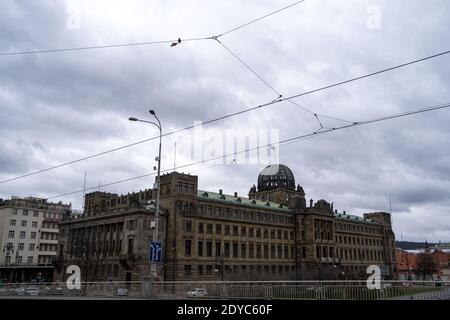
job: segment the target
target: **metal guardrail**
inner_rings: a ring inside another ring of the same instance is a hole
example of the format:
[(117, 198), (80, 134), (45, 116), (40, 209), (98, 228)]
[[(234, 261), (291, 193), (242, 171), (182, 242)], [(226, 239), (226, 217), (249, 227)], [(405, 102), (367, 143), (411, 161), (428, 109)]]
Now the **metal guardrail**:
[(69, 289), (65, 283), (0, 283), (0, 297), (18, 297), (31, 296), (52, 297), (57, 296), (61, 297), (120, 298), (188, 299), (280, 299), (303, 300), (437, 300), (450, 300), (450, 282), (440, 281), (382, 281), (380, 289), (369, 289), (364, 281), (231, 281), (219, 282), (215, 281), (197, 282), (154, 282), (149, 286), (144, 282), (138, 281), (136, 282), (83, 282), (80, 289)]

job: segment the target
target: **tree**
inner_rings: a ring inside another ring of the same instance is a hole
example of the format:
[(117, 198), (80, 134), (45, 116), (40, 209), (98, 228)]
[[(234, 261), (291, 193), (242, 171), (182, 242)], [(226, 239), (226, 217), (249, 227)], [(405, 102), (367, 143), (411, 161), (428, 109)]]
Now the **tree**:
[(431, 276), (438, 271), (438, 266), (435, 259), (433, 255), (429, 253), (422, 253), (420, 254), (419, 254), (417, 262), (416, 273), (418, 276), (422, 276), (422, 279), (425, 280), (427, 276)]

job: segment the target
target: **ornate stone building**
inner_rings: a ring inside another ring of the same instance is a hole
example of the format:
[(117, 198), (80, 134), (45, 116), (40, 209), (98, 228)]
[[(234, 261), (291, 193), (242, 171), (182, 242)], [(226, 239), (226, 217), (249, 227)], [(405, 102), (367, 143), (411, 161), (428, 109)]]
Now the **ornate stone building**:
[[(257, 186), (252, 186), (247, 197), (236, 194), (226, 195), (221, 190), (217, 193), (198, 190), (198, 177), (175, 172), (161, 176), (161, 209), (163, 213), (159, 239), (163, 239), (163, 261), (159, 267), (160, 278), (170, 281), (180, 280), (335, 279), (367, 278), (366, 269), (369, 265), (380, 265), (386, 278), (396, 278), (395, 241), (389, 214), (384, 212), (366, 213), (361, 217), (340, 213), (324, 200), (306, 200), (303, 188), (295, 183), (295, 179), (290, 169), (282, 164), (265, 167), (259, 176)], [(87, 251), (94, 252), (98, 272), (91, 274), (94, 279), (138, 280), (149, 274), (149, 244), (151, 240), (151, 223), (154, 213), (154, 206), (147, 207), (154, 197), (155, 192), (147, 191), (120, 196), (113, 194), (96, 192), (86, 195), (84, 216), (76, 220), (64, 221), (61, 225), (61, 237), (59, 263), (60, 267), (80, 260), (83, 254), (74, 243), (83, 243), (85, 257)]]

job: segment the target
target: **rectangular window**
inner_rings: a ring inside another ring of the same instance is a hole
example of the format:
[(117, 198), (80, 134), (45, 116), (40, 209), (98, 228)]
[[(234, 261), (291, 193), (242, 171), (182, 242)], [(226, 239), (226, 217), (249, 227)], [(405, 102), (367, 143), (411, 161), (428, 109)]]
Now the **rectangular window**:
[(17, 256), (15, 260), (15, 262), (20, 264), (21, 262), (22, 264), (22, 256)]
[(242, 258), (246, 258), (247, 254), (246, 253), (246, 244), (241, 244), (241, 256)]
[(233, 226), (233, 236), (238, 236), (238, 226)]
[(35, 220), (33, 223), (32, 221), (32, 226), (33, 228), (37, 228), (37, 223)]
[(212, 273), (212, 266), (211, 265), (207, 265), (206, 268), (206, 273), (207, 275), (211, 275)]
[(33, 213), (33, 217), (38, 217), (39, 215), (39, 211), (34, 210)]
[(225, 230), (224, 231), (225, 235), (230, 235), (230, 225), (225, 225)]
[(12, 214), (13, 215), (17, 215), (17, 209), (12, 209), (11, 215)]
[(21, 231), (20, 234), (20, 239), (25, 239), (26, 235), (26, 232), (25, 231)]
[(254, 237), (254, 228), (249, 228), (249, 232), (248, 236), (252, 238)]
[(199, 257), (202, 257), (203, 255), (203, 241), (198, 241), (198, 248), (197, 253)]
[(241, 235), (242, 237), (246, 237), (247, 233), (247, 231), (246, 227), (241, 227)]
[(229, 257), (230, 255), (230, 245), (227, 241), (225, 244), (224, 242), (224, 255), (225, 257)]
[(268, 245), (264, 245), (264, 258), (268, 259), (269, 257), (269, 252)]
[(31, 244), (33, 243), (29, 244), (29, 251), (34, 251), (35, 247), (35, 244)]
[(36, 239), (36, 232), (31, 232), (30, 237), (30, 239)]
[(264, 238), (267, 239), (268, 237), (268, 229), (264, 229)]
[(238, 245), (237, 243), (233, 243), (233, 257), (238, 257)]
[(261, 250), (261, 245), (258, 244), (256, 248), (257, 248), (257, 258), (261, 258), (262, 257)]
[(221, 242), (216, 242), (215, 244), (216, 256), (219, 257), (221, 256)]
[(27, 221), (23, 221), (25, 220), (21, 221), (21, 226), (23, 227), (27, 227)]
[(31, 256), (30, 255), (27, 259), (27, 263), (30, 264), (34, 263), (33, 262), (33, 257)]
[(186, 220), (185, 223), (185, 231), (188, 232), (192, 232), (192, 221), (190, 220)]
[(207, 234), (212, 234), (213, 226), (212, 224), (207, 224)]
[(191, 276), (192, 274), (192, 269), (191, 265), (185, 265), (184, 268), (184, 274), (187, 276)]
[(191, 240), (185, 240), (185, 254), (186, 256), (190, 256), (191, 254), (191, 249), (192, 251), (191, 244)]
[(261, 238), (261, 229), (257, 228), (259, 229), (256, 229), (256, 238)]
[(23, 210), (22, 216), (23, 215), (24, 216), (28, 216), (28, 210)]
[(203, 233), (204, 231), (203, 227), (203, 223), (198, 223), (198, 233)]
[(10, 226), (16, 226), (16, 220), (10, 220)]
[(253, 244), (249, 244), (249, 258), (254, 258), (254, 246)]
[(19, 243), (18, 246), (18, 251), (23, 251), (24, 247), (24, 243)]
[(221, 235), (222, 231), (222, 226), (221, 224), (217, 224), (216, 227), (216, 235)]
[(212, 242), (208, 242), (206, 243), (207, 247), (206, 249), (207, 251), (207, 256), (210, 257), (212, 256)]
[(198, 270), (198, 275), (203, 275), (203, 266), (201, 265), (199, 265), (197, 266)]

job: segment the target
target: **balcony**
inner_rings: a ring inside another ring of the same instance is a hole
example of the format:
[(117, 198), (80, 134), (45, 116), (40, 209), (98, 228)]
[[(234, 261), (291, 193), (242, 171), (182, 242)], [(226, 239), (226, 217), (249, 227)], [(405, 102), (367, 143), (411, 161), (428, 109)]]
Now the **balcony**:
[(58, 240), (56, 239), (42, 239), (42, 237), (39, 241), (40, 243), (47, 244), (57, 244), (58, 242)]
[(41, 232), (55, 233), (59, 233), (59, 229), (57, 228), (53, 229), (47, 228), (41, 228), (40, 231)]

